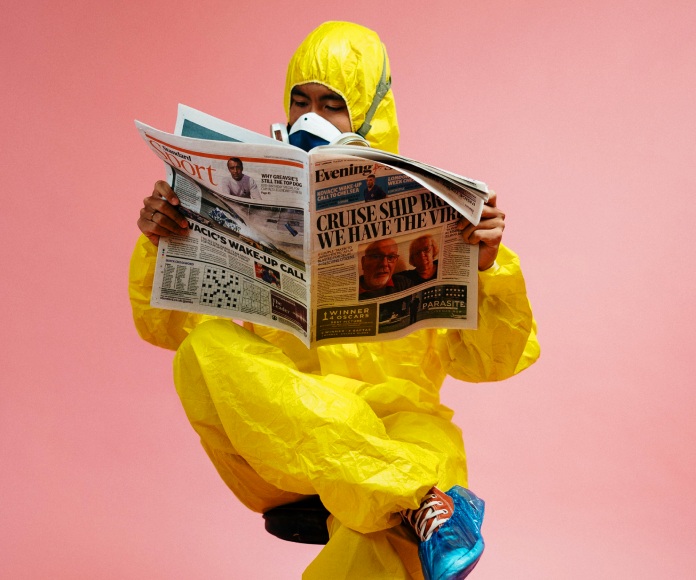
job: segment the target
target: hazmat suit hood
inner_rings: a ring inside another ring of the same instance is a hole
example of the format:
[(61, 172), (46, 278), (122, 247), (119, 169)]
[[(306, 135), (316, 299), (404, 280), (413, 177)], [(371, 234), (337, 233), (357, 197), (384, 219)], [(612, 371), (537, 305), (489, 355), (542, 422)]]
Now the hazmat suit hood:
[[(365, 120), (386, 67), (385, 80), (391, 79), (389, 60), (384, 46), (375, 32), (359, 25), (346, 22), (326, 22), (309, 34), (298, 48), (289, 63), (286, 80), (284, 100), (286, 114), (289, 118), (291, 92), (294, 87), (311, 82), (322, 84), (342, 96), (347, 103), (353, 132), (357, 132)], [(370, 122), (371, 128), (364, 136), (372, 147), (395, 153), (398, 149), (399, 132), (393, 95), (390, 88), (379, 104)]]

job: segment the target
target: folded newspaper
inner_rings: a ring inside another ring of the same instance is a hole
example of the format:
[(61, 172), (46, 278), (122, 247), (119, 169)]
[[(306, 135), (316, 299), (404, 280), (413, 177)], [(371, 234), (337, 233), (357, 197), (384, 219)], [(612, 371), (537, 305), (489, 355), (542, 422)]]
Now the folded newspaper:
[(477, 225), (489, 193), (485, 184), (408, 158), (366, 147), (350, 146), (322, 146), (307, 152), (215, 118), (180, 104), (174, 134), (163, 132), (136, 121), (137, 129), (151, 150), (166, 163), (168, 181), (181, 201), (180, 209), (190, 225), (186, 235), (160, 238), (151, 304), (156, 307), (215, 315), (271, 326), (292, 333), (306, 345), (394, 339), (421, 328), (477, 328), (478, 246), (465, 243), (456, 227), (462, 217)]

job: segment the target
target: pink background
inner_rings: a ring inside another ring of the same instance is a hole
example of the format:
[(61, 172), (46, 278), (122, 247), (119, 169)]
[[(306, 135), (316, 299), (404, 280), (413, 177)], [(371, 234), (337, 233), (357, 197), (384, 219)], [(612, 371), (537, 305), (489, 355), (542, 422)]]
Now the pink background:
[(506, 242), (521, 254), (543, 346), (542, 361), (506, 383), (470, 385), (449, 381), (442, 394), (466, 433), (472, 487), (487, 500), (487, 552), (475, 574), (476, 579), (694, 578), (696, 525), (694, 290), (696, 107), (696, 6), (692, 0), (633, 1), (342, 2), (329, 9), (315, 2), (169, 2), (23, 1), (3, 5), (2, 58), (2, 303), (3, 319), (0, 412), (0, 576), (7, 578), (297, 578), (318, 548), (284, 543), (264, 533), (261, 517), (243, 510), (215, 474), (186, 421), (171, 383), (170, 354), (140, 342), (131, 325), (125, 276), (140, 202), (164, 171), (137, 136), (133, 118), (170, 130), (179, 101), (262, 132), (283, 116), (281, 99), (286, 61), (305, 34), (325, 19), (350, 19), (378, 30), (390, 50), (404, 153), (490, 182), (507, 214)]

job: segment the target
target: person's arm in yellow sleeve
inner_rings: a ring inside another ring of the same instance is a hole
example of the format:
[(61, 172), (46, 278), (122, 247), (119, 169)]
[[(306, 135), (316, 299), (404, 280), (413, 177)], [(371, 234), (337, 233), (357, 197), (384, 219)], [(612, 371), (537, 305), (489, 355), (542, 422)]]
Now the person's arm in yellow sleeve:
[(539, 356), (539, 347), (536, 337), (536, 326), (527, 297), (525, 285), (517, 256), (510, 250), (501, 245), (505, 215), (497, 206), (497, 195), (491, 191), (488, 203), (484, 207), (480, 223), (476, 227), (464, 220), (459, 224), (465, 242), (479, 244), (479, 263), (478, 330), (438, 330), (438, 350), (448, 374), (458, 379), (473, 382), (503, 380), (523, 370), (532, 364)]
[(182, 226), (187, 222), (176, 210), (179, 200), (166, 182), (159, 181), (155, 185), (152, 195), (144, 200), (137, 225), (143, 234), (138, 240), (131, 259), (129, 274), (129, 293), (135, 325), (140, 336), (145, 340), (157, 346), (175, 350), (193, 328), (201, 322), (215, 317), (198, 314), (155, 308), (150, 305), (159, 237), (163, 235), (181, 234), (187, 230)]
[(496, 381), (505, 379), (527, 368), (539, 357), (539, 345), (536, 338), (536, 325), (526, 293), (525, 283), (516, 253), (500, 245), (495, 266), (479, 273), (478, 330), (439, 330), (437, 347), (446, 372), (455, 378), (470, 382)]

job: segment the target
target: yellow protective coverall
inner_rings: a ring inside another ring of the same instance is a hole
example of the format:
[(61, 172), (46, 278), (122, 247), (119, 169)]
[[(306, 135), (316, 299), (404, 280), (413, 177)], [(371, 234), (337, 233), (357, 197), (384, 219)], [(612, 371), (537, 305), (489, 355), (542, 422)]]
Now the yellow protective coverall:
[[(446, 491), (455, 484), (467, 486), (465, 453), (460, 429), (451, 422), (453, 412), (439, 402), (439, 390), (446, 376), (470, 382), (502, 380), (533, 364), (539, 353), (534, 324), (517, 255), (501, 246), (496, 266), (479, 274), (479, 326), (477, 330), (420, 330), (402, 339), (381, 342), (322, 346), (308, 349), (290, 334), (258, 325), (240, 326), (231, 321), (203, 315), (154, 308), (149, 306), (157, 248), (141, 235), (131, 260), (129, 289), (136, 327), (143, 338), (156, 345), (177, 350), (173, 368), (176, 387), (189, 419), (222, 479), (244, 504), (258, 513), (317, 493), (332, 515), (329, 521), (330, 541), (306, 571), (304, 578), (422, 578), (414, 536), (401, 525), (400, 510), (416, 508), (433, 484)], [(363, 123), (387, 56), (375, 32), (349, 23), (325, 23), (307, 37), (290, 62), (285, 93), (286, 112), (292, 86), (317, 81), (342, 95), (348, 104), (354, 131)], [(375, 147), (396, 152), (399, 134), (391, 90), (377, 108), (367, 140)]]

